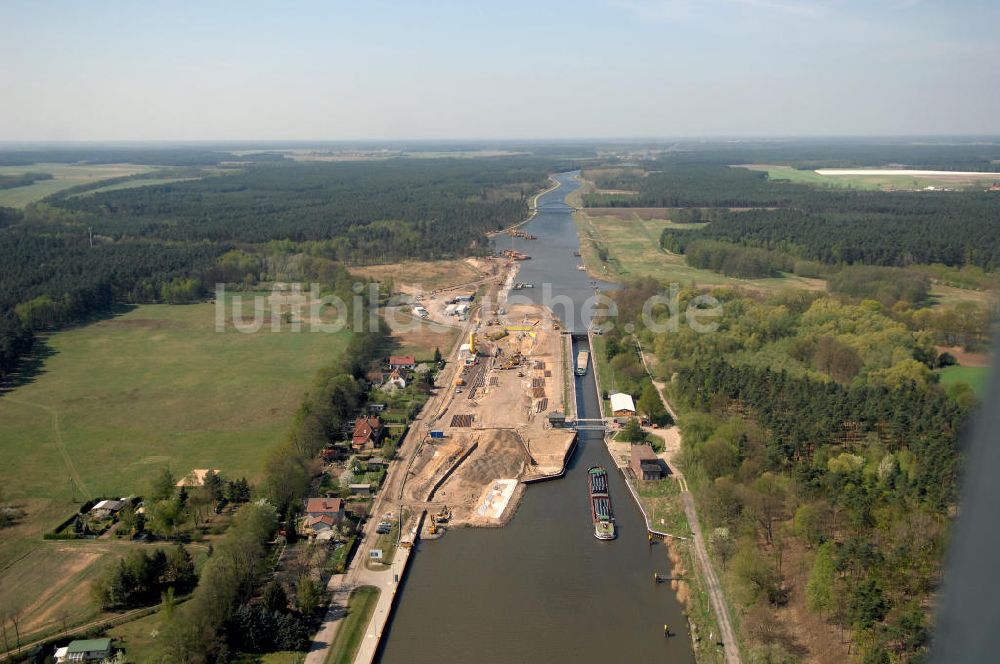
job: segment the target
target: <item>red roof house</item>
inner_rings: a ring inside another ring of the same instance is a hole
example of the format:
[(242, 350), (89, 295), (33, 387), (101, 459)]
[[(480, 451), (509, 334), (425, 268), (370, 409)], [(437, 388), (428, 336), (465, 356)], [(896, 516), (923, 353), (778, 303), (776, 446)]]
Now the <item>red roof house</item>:
[(357, 418), (352, 435), (352, 441), (351, 445), (354, 450), (359, 451), (381, 446), (384, 429), (382, 422), (378, 416), (365, 416)]
[(337, 523), (343, 518), (344, 512), (343, 501), (339, 498), (328, 498), (312, 497), (307, 500), (306, 507), (307, 524), (321, 517), (328, 517), (332, 519), (332, 523)]
[(401, 368), (406, 369), (416, 369), (416, 362), (414, 356), (408, 355), (406, 356), (391, 356), (388, 358), (388, 362), (390, 369), (397, 369)]

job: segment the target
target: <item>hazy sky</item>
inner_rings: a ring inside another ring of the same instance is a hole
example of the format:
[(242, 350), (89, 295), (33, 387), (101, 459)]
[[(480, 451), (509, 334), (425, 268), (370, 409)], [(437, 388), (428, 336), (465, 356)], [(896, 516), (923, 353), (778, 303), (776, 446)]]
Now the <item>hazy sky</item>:
[(677, 137), (681, 136), (1000, 133), (1000, 3), (993, 0), (611, 0), (471, 2), (283, 1), (1, 1), (0, 6), (0, 140), (482, 138)]

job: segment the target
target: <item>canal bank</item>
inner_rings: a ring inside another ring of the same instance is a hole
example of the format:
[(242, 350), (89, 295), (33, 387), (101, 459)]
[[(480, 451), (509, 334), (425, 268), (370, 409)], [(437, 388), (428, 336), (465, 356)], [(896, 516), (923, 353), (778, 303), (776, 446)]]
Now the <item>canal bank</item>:
[[(418, 541), (401, 586), (398, 607), (383, 639), (378, 659), (383, 662), (541, 662), (694, 661), (682, 608), (668, 585), (653, 582), (654, 574), (671, 575), (670, 565), (664, 545), (646, 540), (646, 523), (619, 474), (609, 474), (610, 495), (615, 506), (618, 539), (602, 543), (594, 539), (585, 477), (588, 466), (612, 464), (600, 431), (580, 431), (563, 479), (529, 485), (514, 519), (503, 529), (456, 529), (439, 541)], [(526, 250), (533, 258), (522, 263), (519, 280), (537, 285), (530, 293), (518, 292), (539, 303), (548, 298), (556, 314), (570, 330), (583, 334), (588, 324), (579, 313), (585, 300), (593, 294), (595, 284), (576, 267), (579, 259), (572, 254), (580, 249), (569, 207), (558, 205), (580, 185), (569, 173), (555, 176), (561, 186), (538, 197), (539, 211), (524, 229), (538, 237)], [(578, 418), (600, 418), (599, 400), (592, 365), (584, 376), (573, 376)], [(670, 625), (675, 636), (665, 639), (663, 625)]]

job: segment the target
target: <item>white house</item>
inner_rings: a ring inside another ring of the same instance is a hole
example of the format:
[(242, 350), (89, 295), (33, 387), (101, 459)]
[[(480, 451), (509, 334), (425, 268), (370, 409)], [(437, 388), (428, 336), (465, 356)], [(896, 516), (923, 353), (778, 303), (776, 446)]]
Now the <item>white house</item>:
[(631, 396), (623, 393), (612, 393), (610, 397), (611, 408), (612, 412), (615, 417), (630, 417), (636, 414), (635, 406)]

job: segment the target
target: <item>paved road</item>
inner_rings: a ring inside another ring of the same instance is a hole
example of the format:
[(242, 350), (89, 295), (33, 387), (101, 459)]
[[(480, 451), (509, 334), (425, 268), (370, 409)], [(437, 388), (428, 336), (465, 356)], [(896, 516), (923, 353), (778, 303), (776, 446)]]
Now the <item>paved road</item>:
[[(693, 498), (681, 471), (672, 463), (671, 469), (680, 483), (682, 489), (681, 496), (685, 514), (692, 531), (695, 559), (702, 572), (708, 590), (710, 603), (715, 614), (720, 631), (720, 638), (723, 644), (726, 664), (740, 664), (741, 660), (738, 643), (720, 583), (706, 549), (705, 542), (700, 526)], [(665, 385), (662, 381), (652, 380), (665, 407), (676, 422), (677, 418), (676, 412), (666, 398), (664, 393)], [(636, 338), (636, 345), (645, 368), (651, 379), (653, 378), (648, 366), (646, 355)]]

